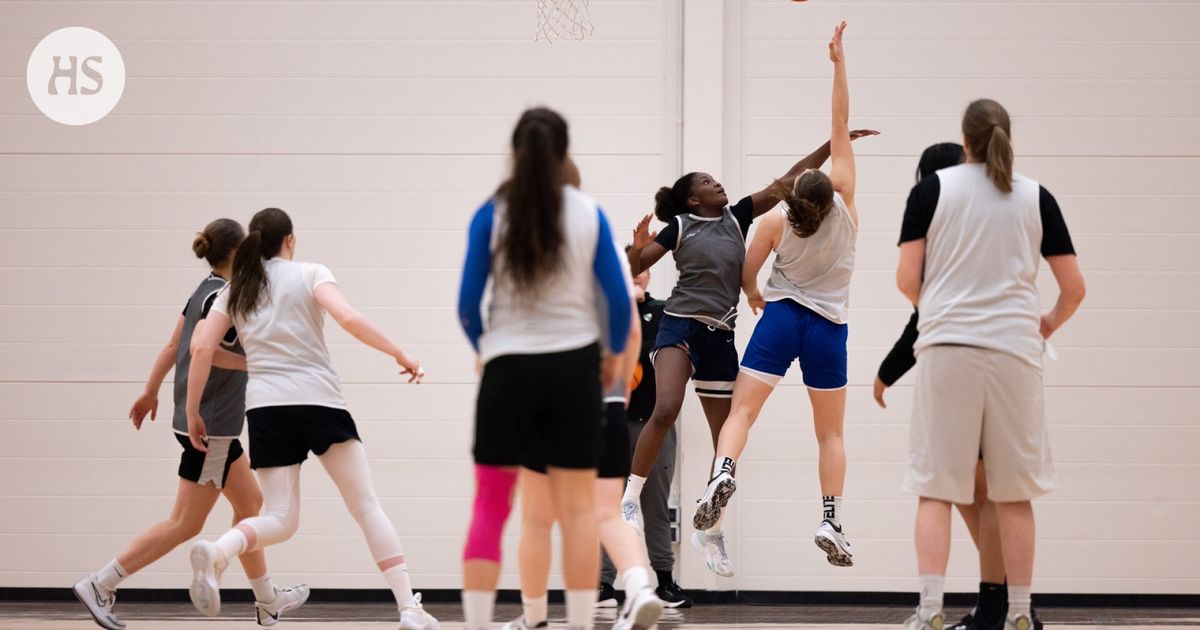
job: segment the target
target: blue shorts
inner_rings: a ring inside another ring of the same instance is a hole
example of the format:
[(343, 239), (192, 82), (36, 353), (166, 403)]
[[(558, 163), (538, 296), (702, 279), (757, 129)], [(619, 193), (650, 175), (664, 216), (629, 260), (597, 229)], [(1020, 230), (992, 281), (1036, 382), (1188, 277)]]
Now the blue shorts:
[(792, 361), (798, 359), (804, 383), (809, 388), (823, 390), (841, 389), (847, 385), (847, 325), (834, 323), (811, 310), (789, 299), (767, 303), (754, 330), (742, 363), (742, 371), (772, 386), (776, 385), (785, 374)]
[(697, 320), (665, 314), (661, 319), (651, 358), (652, 362), (659, 349), (670, 347), (679, 347), (688, 353), (693, 368), (692, 377), (697, 395), (704, 397), (731, 398), (738, 371), (738, 355), (734, 343), (734, 334), (732, 330), (714, 329)]

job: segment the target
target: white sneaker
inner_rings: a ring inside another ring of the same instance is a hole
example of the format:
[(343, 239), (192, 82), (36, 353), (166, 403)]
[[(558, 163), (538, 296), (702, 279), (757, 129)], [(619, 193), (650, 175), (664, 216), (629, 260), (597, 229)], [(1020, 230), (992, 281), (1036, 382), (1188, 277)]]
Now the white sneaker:
[(74, 584), (73, 592), (77, 599), (86, 607), (96, 623), (107, 630), (121, 630), (125, 628), (125, 624), (112, 611), (116, 599), (115, 592), (95, 582), (94, 573)]
[(850, 544), (843, 534), (841, 526), (828, 519), (822, 521), (817, 530), (814, 537), (815, 544), (826, 553), (828, 562), (832, 565), (842, 567), (853, 567), (853, 557)]
[(204, 540), (199, 540), (191, 546), (190, 557), (193, 573), (193, 578), (189, 591), (190, 598), (194, 606), (201, 614), (211, 617), (219, 615), (221, 604), (219, 582), (225, 567), (221, 559), (220, 551), (214, 543)]
[(1008, 616), (1006, 620), (1005, 627), (1006, 630), (1032, 630), (1035, 626), (1034, 622), (1031, 617), (1024, 614), (1020, 614), (1016, 616)]
[(501, 630), (532, 630), (549, 628), (548, 620), (545, 620), (535, 625), (526, 625), (523, 615), (521, 617), (509, 622), (502, 626)]
[(424, 610), (421, 604), (421, 594), (417, 593), (414, 597), (414, 604), (401, 609), (401, 617), (400, 630), (440, 630), (440, 625), (438, 620)]
[(255, 601), (256, 618), (258, 625), (266, 627), (273, 626), (279, 621), (281, 614), (297, 609), (305, 603), (309, 596), (311, 590), (305, 585), (299, 585), (289, 588), (280, 589), (275, 586), (275, 598), (269, 603)]
[(723, 577), (730, 577), (734, 575), (733, 566), (726, 549), (723, 531), (713, 534), (697, 531), (691, 536), (691, 542), (696, 549), (705, 555), (708, 568), (714, 573)]
[(713, 528), (719, 520), (723, 509), (725, 508), (736, 489), (736, 481), (728, 472), (721, 472), (709, 481), (704, 495), (697, 501), (698, 505), (693, 517), (693, 525), (696, 530), (704, 531)]
[(629, 499), (622, 499), (621, 506), (622, 518), (625, 523), (635, 529), (640, 535), (642, 531), (640, 519), (640, 505), (638, 501)]
[(941, 612), (935, 613), (931, 618), (923, 618), (919, 610), (905, 622), (904, 626), (905, 630), (943, 630), (944, 618)]
[(624, 610), (613, 626), (613, 630), (648, 630), (656, 625), (663, 612), (664, 604), (657, 596), (652, 588), (648, 587), (643, 589), (627, 602)]

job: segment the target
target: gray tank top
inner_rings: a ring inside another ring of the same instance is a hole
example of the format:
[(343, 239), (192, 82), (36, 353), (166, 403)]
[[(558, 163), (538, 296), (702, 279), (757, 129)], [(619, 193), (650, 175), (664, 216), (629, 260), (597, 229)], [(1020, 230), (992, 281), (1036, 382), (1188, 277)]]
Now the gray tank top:
[(783, 234), (777, 248), (772, 270), (763, 292), (764, 301), (793, 300), (837, 324), (846, 324), (848, 316), (849, 285), (854, 266), (857, 229), (841, 196), (835, 192), (833, 208), (815, 234), (807, 238), (798, 237), (787, 219), (786, 208), (780, 208), (783, 218)]
[[(245, 394), (248, 372), (228, 370), (213, 367), (207, 382), (200, 409), (208, 435), (212, 437), (238, 437), (242, 433), (245, 415)], [(174, 408), (173, 427), (176, 432), (187, 434), (186, 404), (188, 377), (191, 357), (190, 344), (196, 326), (207, 314), (218, 292), (226, 286), (225, 279), (211, 273), (197, 288), (187, 303), (183, 312), (184, 322), (177, 352), (174, 376)], [(230, 328), (221, 342), (221, 348), (244, 356), (244, 351), (234, 329)]]
[(671, 248), (678, 272), (679, 279), (666, 303), (665, 314), (695, 319), (715, 328), (734, 330), (741, 287), (741, 276), (746, 247), (744, 231), (730, 208), (726, 207), (720, 217), (706, 218), (686, 213), (676, 216), (677, 239)]

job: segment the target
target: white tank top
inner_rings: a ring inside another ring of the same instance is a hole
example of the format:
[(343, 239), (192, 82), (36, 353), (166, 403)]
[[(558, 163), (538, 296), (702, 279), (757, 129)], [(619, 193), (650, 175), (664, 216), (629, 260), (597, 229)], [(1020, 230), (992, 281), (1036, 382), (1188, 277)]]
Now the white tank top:
[(854, 266), (857, 229), (841, 195), (835, 192), (832, 209), (815, 234), (805, 238), (798, 236), (787, 219), (787, 208), (780, 208), (783, 227), (772, 270), (763, 292), (764, 301), (792, 300), (837, 324), (846, 324), (848, 316), (848, 304), (850, 281)]

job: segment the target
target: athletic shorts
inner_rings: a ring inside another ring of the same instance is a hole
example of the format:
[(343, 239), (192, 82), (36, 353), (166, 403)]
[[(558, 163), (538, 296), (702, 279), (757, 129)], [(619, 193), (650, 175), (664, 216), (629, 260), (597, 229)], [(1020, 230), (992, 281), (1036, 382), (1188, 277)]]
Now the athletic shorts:
[(176, 433), (176, 437), (183, 449), (178, 470), (178, 474), (180, 478), (202, 485), (211, 483), (218, 489), (223, 489), (231, 466), (244, 452), (239, 439), (209, 437), (207, 444), (208, 452), (203, 452), (194, 448), (188, 436)]
[(919, 496), (961, 504), (973, 503), (976, 466), (982, 454), (990, 499), (1001, 503), (1031, 500), (1058, 487), (1043, 414), (1043, 386), (1041, 369), (1009, 353), (967, 346), (939, 345), (921, 349), (917, 362), (907, 473), (903, 490)]
[(255, 408), (246, 412), (249, 429), (251, 467), (255, 469), (288, 466), (305, 462), (310, 451), (320, 457), (334, 444), (352, 440), (361, 441), (353, 419), (347, 410), (315, 405), (286, 405)]
[(677, 347), (688, 353), (692, 366), (692, 377), (697, 395), (716, 398), (731, 398), (738, 371), (738, 355), (734, 343), (734, 331), (713, 328), (695, 319), (666, 315), (661, 319), (651, 356), (652, 362), (660, 349), (670, 347)]
[(583, 348), (557, 353), (499, 356), (488, 361), (484, 366), (477, 399), (473, 453), (476, 464), (502, 467), (520, 466), (543, 472), (547, 466), (572, 469), (597, 469), (602, 449), (602, 413), (599, 345), (592, 344)]
[(772, 386), (776, 386), (786, 373), (792, 361), (798, 360), (804, 384), (811, 389), (832, 390), (844, 388), (847, 384), (847, 325), (834, 323), (793, 300), (785, 299), (767, 303), (753, 332), (742, 362), (741, 371)]
[[(597, 477), (604, 479), (626, 479), (630, 473), (632, 456), (631, 456), (624, 402), (605, 402), (603, 416), (603, 448), (597, 467)], [(535, 472), (546, 473), (545, 466), (534, 465), (526, 467)]]

